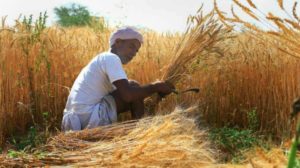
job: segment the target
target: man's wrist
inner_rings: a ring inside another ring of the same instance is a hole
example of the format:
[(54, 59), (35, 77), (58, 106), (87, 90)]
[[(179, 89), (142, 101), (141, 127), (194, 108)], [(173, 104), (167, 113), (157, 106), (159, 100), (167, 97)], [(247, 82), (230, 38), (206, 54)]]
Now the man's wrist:
[(158, 83), (152, 83), (151, 85), (150, 83), (151, 92), (154, 93), (159, 92), (159, 87)]

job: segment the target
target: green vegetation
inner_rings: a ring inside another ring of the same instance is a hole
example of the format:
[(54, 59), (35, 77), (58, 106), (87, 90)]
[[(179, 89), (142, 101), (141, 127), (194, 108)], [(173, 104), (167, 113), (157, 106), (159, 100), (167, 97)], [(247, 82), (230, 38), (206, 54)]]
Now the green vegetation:
[(251, 110), (247, 113), (248, 125), (248, 129), (252, 130), (254, 132), (258, 130), (259, 126), (259, 122), (256, 109), (255, 108)]
[(23, 158), (34, 157), (38, 159), (44, 158), (46, 154), (46, 153), (40, 151), (36, 151), (33, 153), (31, 154), (33, 155), (28, 154), (25, 150), (20, 150), (18, 151), (10, 149), (11, 150), (8, 150), (7, 156), (10, 158), (20, 158), (18, 157)]
[(38, 145), (46, 143), (45, 142), (47, 137), (45, 135), (47, 134), (40, 132), (42, 133), (38, 133), (36, 128), (34, 127), (30, 127), (29, 131), (28, 131), (27, 135), (23, 136), (12, 136), (10, 142), (15, 146), (16, 150), (29, 150), (33, 148), (38, 146)]
[(298, 159), (297, 158), (297, 149), (299, 148), (297, 148), (299, 144), (300, 128), (300, 121), (297, 126), (296, 135), (293, 143), (289, 152), (288, 168), (300, 167), (300, 160)]
[(8, 157), (13, 158), (15, 158), (21, 155), (21, 152), (20, 152), (13, 150), (9, 149), (11, 150), (8, 150), (8, 154), (7, 152)]
[(300, 167), (300, 160), (298, 159), (297, 158), (297, 145), (298, 145), (297, 141), (294, 141), (289, 152), (288, 168)]
[(89, 25), (92, 20), (92, 17), (90, 13), (87, 9), (87, 8), (78, 4), (73, 4), (69, 7), (64, 6), (58, 7), (57, 6), (54, 10), (58, 18), (58, 24), (64, 27), (77, 26), (85, 26)]
[(258, 138), (254, 135), (253, 131), (248, 129), (244, 130), (241, 130), (237, 128), (221, 127), (223, 128), (213, 128), (210, 132), (209, 137), (221, 150), (227, 154), (228, 154), (224, 160), (226, 161), (231, 160), (235, 162), (237, 162), (244, 157), (242, 155), (243, 151), (244, 151), (249, 149), (259, 144), (259, 142)]
[(104, 18), (103, 17), (93, 16), (87, 8), (87, 7), (77, 4), (73, 4), (70, 6), (63, 6), (54, 8), (55, 13), (58, 19), (57, 21), (58, 25), (62, 26), (63, 27), (67, 27), (76, 26), (74, 27), (88, 26), (94, 30), (96, 32), (103, 32), (108, 26), (105, 22)]
[(10, 138), (10, 143), (14, 146), (17, 151), (14, 151), (10, 154), (10, 152), (7, 154), (10, 155), (14, 155), (14, 152), (31, 152), (31, 150), (39, 146), (44, 144), (51, 135), (49, 129), (50, 125), (49, 120), (49, 114), (48, 112), (44, 112), (43, 115), (43, 121), (44, 121), (42, 126), (43, 128), (38, 129), (38, 127), (37, 125), (33, 126), (30, 127), (27, 133), (27, 135), (19, 136), (12, 135), (11, 140)]
[(238, 127), (231, 127), (227, 126), (220, 128), (215, 128), (211, 129), (209, 136), (212, 141), (216, 144), (219, 149), (225, 153), (224, 161), (231, 161), (235, 163), (237, 163), (244, 159), (245, 159), (244, 152), (247, 151), (256, 146), (260, 146), (264, 149), (269, 149), (270, 147), (268, 142), (263, 137), (265, 136), (261, 136), (257, 134), (257, 132), (259, 128), (259, 121), (256, 108), (253, 108), (247, 112), (247, 115), (248, 127), (244, 129), (242, 129)]

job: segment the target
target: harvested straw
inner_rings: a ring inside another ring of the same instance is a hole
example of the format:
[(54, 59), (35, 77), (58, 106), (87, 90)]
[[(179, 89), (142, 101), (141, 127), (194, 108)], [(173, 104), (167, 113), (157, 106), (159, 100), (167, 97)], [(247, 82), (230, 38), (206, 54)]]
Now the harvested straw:
[(188, 28), (183, 37), (181, 41), (180, 45), (178, 45), (175, 51), (174, 56), (167, 67), (165, 72), (161, 80), (167, 81), (175, 85), (177, 83), (184, 77), (186, 76), (191, 63), (196, 59), (200, 57), (204, 52), (213, 53), (215, 48), (219, 48), (218, 47), (219, 42), (225, 39), (227, 33), (223, 27), (219, 25), (216, 19), (214, 19), (214, 11), (204, 16), (201, 13), (195, 16), (190, 17), (190, 23), (188, 24)]
[(193, 107), (186, 110), (177, 109), (173, 113), (163, 116), (149, 117), (136, 122), (136, 120), (98, 128), (76, 132), (71, 132), (54, 137), (43, 147), (36, 151), (43, 151), (44, 155), (26, 154), (21, 155), (17, 158), (10, 158), (3, 155), (0, 158), (1, 167), (45, 167), (49, 166), (76, 167), (216, 167), (220, 168), (235, 167), (255, 167), (259, 168), (270, 167), (283, 167), (287, 164), (287, 160), (281, 149), (275, 149), (267, 153), (258, 148), (254, 153), (248, 153), (248, 158), (243, 165), (222, 164), (216, 163), (216, 150), (212, 149), (210, 143), (207, 139), (207, 131), (198, 128), (195, 123), (195, 120), (188, 117), (195, 114), (197, 108)]
[(284, 154), (282, 149), (276, 148), (275, 148), (270, 151), (266, 153), (266, 152), (261, 149), (256, 149), (255, 154), (255, 156), (251, 157), (250, 156), (249, 163), (250, 161), (249, 165), (250, 165), (253, 167), (262, 167), (260, 168), (267, 167), (278, 167), (283, 168), (287, 166), (287, 158)]
[(278, 148), (271, 149), (271, 150), (267, 152), (260, 148), (258, 148), (253, 151), (249, 152), (249, 153), (246, 160), (242, 162), (244, 163), (239, 165), (235, 164), (217, 164), (212, 167), (223, 168), (285, 168), (287, 165), (287, 159), (283, 152), (283, 150)]
[[(191, 108), (186, 110), (176, 110), (169, 115), (146, 118), (139, 121), (133, 121), (95, 129), (85, 130), (75, 133), (62, 134), (55, 137), (42, 149), (48, 151), (44, 156), (39, 158), (33, 155), (30, 155), (15, 159), (0, 157), (0, 162), (5, 166), (43, 166), (50, 165), (73, 166), (80, 167), (84, 166), (111, 167), (129, 167), (133, 166), (140, 167), (145, 167), (149, 166), (158, 167), (199, 167), (212, 165), (215, 161), (213, 157), (213, 152), (207, 140), (207, 134), (205, 130), (199, 130), (196, 125), (194, 120), (185, 116), (193, 111), (197, 108)], [(108, 141), (101, 135), (109, 135), (110, 140)], [(93, 139), (87, 138), (95, 135)], [(125, 130), (123, 133), (121, 130)]]
[[(198, 14), (194, 16), (190, 16), (188, 20), (189, 21), (187, 30), (183, 36), (180, 44), (176, 48), (171, 60), (169, 64), (167, 65), (166, 70), (161, 79), (162, 81), (166, 81), (174, 85), (175, 85), (184, 78), (188, 76), (189, 68), (193, 62), (197, 59), (201, 58), (205, 54), (215, 53), (220, 54), (219, 52), (215, 52), (218, 50), (220, 42), (227, 37), (230, 30), (222, 27), (215, 18), (214, 11), (213, 11), (206, 15), (202, 15), (202, 7), (201, 7)], [(157, 106), (160, 99), (159, 95), (155, 95), (146, 100), (145, 104), (147, 112), (152, 113), (154, 112)]]

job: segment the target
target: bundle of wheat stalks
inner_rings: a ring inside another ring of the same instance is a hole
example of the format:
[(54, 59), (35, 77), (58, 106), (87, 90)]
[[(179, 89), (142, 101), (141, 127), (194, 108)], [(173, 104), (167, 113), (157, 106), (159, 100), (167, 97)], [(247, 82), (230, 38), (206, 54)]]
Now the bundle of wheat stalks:
[(266, 153), (261, 150), (257, 150), (243, 165), (219, 164), (216, 162), (217, 158), (217, 150), (212, 148), (207, 138), (208, 136), (206, 131), (198, 128), (194, 118), (198, 114), (195, 106), (189, 109), (183, 110), (178, 109), (169, 114), (164, 116), (148, 117), (136, 122), (136, 120), (93, 129), (76, 132), (62, 133), (54, 137), (44, 146), (40, 148), (33, 154), (25, 154), (21, 155), (17, 158), (10, 158), (4, 155), (0, 156), (0, 166), (7, 167), (61, 166), (82, 167), (216, 167), (220, 168), (233, 167), (256, 167), (260, 168), (277, 166), (282, 167), (286, 165), (287, 161), (281, 149), (276, 150)]
[(186, 116), (196, 109), (194, 107), (186, 110), (176, 110), (169, 115), (146, 118), (139, 121), (135, 121), (127, 122), (110, 126), (73, 133), (61, 134), (55, 137), (42, 149), (46, 151), (43, 156), (37, 157), (33, 155), (29, 155), (18, 159), (0, 158), (0, 162), (6, 166), (44, 166), (48, 165), (75, 166), (125, 167), (129, 167), (133, 166), (140, 167), (145, 167), (149, 166), (158, 167), (194, 167), (209, 166), (216, 161), (213, 157), (213, 153), (207, 140), (207, 134), (205, 130), (199, 130), (195, 124), (195, 120), (187, 117)]
[(214, 11), (204, 16), (200, 13), (202, 8), (202, 6), (199, 10), (199, 14), (188, 18), (188, 26), (187, 30), (183, 36), (181, 41), (175, 50), (173, 54), (172, 59), (167, 67), (165, 72), (161, 80), (167, 81), (175, 85), (179, 82), (182, 78), (187, 76), (191, 65), (197, 59), (205, 57), (209, 55), (217, 54), (222, 55), (222, 52), (220, 46), (223, 45), (223, 41), (230, 36), (230, 30), (223, 27), (218, 21), (215, 17)]
[[(222, 52), (220, 48), (221, 45), (225, 45), (221, 42), (230, 36), (230, 29), (224, 28), (218, 21), (215, 17), (215, 12), (213, 11), (206, 15), (202, 15), (202, 6), (198, 11), (197, 15), (188, 17), (188, 27), (186, 31), (183, 35), (180, 43), (178, 44), (171, 57), (172, 59), (169, 64), (165, 68), (165, 72), (160, 80), (169, 82), (175, 86), (178, 83), (183, 79), (189, 75), (190, 68), (195, 61), (208, 56), (216, 54), (222, 55)], [(155, 95), (150, 98), (146, 100), (145, 104), (147, 112), (153, 113), (158, 105), (159, 99), (159, 95)]]

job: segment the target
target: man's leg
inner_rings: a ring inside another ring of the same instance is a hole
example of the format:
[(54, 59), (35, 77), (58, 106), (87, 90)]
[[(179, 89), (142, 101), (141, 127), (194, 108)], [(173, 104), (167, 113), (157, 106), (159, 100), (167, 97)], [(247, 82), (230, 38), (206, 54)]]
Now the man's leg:
[(132, 116), (134, 119), (139, 119), (143, 117), (144, 113), (144, 100), (139, 100), (141, 101), (136, 101), (131, 103), (131, 110), (130, 108)]
[[(136, 119), (137, 119), (141, 118), (144, 114), (144, 100), (139, 100), (132, 102), (128, 103), (122, 100), (122, 99), (119, 92), (117, 90), (111, 93), (111, 94), (114, 98), (116, 103), (117, 109), (117, 113), (119, 114), (127, 111), (130, 110), (133, 118)], [(133, 81), (129, 81), (129, 84), (132, 86), (139, 86), (139, 84), (137, 82)]]

